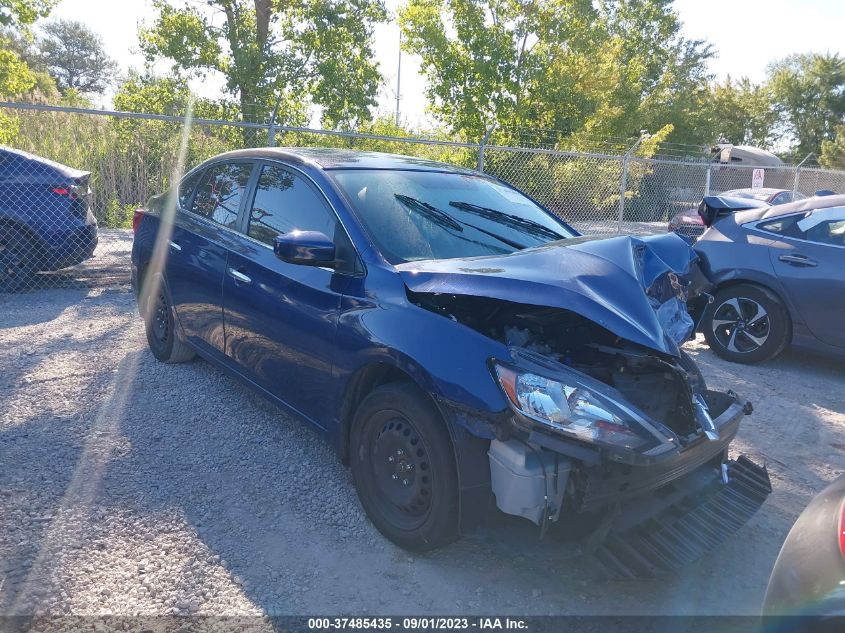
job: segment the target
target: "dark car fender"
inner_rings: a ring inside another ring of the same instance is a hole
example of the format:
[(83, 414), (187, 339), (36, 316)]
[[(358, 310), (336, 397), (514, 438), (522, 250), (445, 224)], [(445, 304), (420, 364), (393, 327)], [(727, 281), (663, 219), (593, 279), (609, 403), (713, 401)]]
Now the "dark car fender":
[[(453, 443), (461, 497), (461, 526), (465, 531), (473, 526), (487, 506), (490, 492), (487, 451), (490, 439), (495, 435), (497, 421), (509, 416), (508, 405), (489, 368), (489, 358), (509, 359), (509, 355), (504, 345), (446, 317), (431, 312), (408, 301), (400, 280), (396, 277), (389, 285), (396, 293), (381, 300), (367, 294), (364, 280), (344, 296), (338, 330), (335, 372), (344, 394), (336, 422), (336, 432), (330, 433), (342, 458), (348, 459), (350, 431), (357, 403), (376, 385), (398, 379), (409, 379), (430, 396), (442, 415)], [(389, 274), (385, 271), (377, 272), (371, 269), (369, 278)], [(380, 279), (372, 286), (384, 288), (385, 279)]]

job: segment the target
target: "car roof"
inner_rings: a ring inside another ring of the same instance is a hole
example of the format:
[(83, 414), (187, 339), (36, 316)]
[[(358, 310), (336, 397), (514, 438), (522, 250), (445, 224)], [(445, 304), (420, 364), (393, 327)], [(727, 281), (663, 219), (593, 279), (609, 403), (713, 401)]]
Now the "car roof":
[(762, 188), (742, 188), (732, 189), (724, 192), (720, 195), (725, 195), (729, 196), (744, 193), (750, 194), (761, 193), (772, 195), (790, 190), (768, 187)]
[(845, 195), (840, 194), (838, 195), (809, 197), (803, 200), (796, 202), (739, 212), (736, 215), (736, 222), (740, 224), (761, 219), (773, 218), (804, 211), (803, 212), (834, 207), (845, 206)]
[(232, 151), (215, 157), (215, 159), (226, 158), (251, 158), (280, 159), (295, 163), (304, 163), (323, 170), (346, 169), (370, 169), (431, 171), (467, 174), (476, 172), (468, 169), (445, 163), (412, 156), (370, 151), (339, 148), (312, 148), (267, 147)]
[(79, 170), (57, 162), (14, 148), (8, 146), (0, 145), (0, 156), (4, 155), (13, 157), (26, 163), (39, 166), (36, 169), (41, 173), (45, 173), (45, 168), (53, 169), (57, 173), (62, 176), (73, 179), (82, 177), (90, 174), (90, 172)]

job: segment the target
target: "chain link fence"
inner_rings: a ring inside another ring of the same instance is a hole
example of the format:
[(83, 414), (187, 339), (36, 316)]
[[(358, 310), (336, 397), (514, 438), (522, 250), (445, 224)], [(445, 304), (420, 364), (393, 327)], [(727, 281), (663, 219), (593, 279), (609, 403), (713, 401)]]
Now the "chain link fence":
[[(185, 123), (180, 117), (21, 104), (0, 104), (0, 292), (72, 285), (110, 286), (128, 283), (132, 214), (152, 196), (169, 188), (180, 175), (176, 170)], [(483, 170), (523, 190), (585, 234), (647, 234), (667, 231), (667, 222), (679, 212), (696, 207), (704, 195), (753, 186), (754, 168), (740, 165), (641, 157), (632, 149), (624, 154), (590, 153), (411, 137), (394, 137), (224, 121), (194, 120), (187, 135), (186, 169), (220, 153), (234, 149), (272, 145), (291, 147), (339, 147), (410, 155)], [(785, 166), (765, 168), (763, 185), (811, 195), (821, 189), (845, 192), (845, 172)]]

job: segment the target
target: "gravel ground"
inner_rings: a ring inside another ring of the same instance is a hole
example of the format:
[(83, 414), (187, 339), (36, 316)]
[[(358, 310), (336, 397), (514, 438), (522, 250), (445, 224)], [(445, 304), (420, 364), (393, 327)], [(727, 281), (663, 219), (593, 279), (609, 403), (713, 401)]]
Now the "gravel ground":
[(573, 550), (539, 538), (531, 527), (500, 518), (456, 544), (429, 555), (412, 556), (384, 540), (364, 518), (348, 473), (322, 438), (203, 361), (162, 366), (147, 351), (142, 324), (126, 286), (110, 288), (60, 288), (0, 297), (0, 600), (0, 614), (206, 614), (223, 615), (338, 614), (756, 614), (771, 566), (789, 527), (811, 496), (845, 469), (845, 364), (796, 351), (760, 368), (720, 362), (700, 341), (689, 345), (713, 388), (733, 388), (754, 400), (756, 412), (746, 420), (734, 447), (768, 463), (775, 491), (759, 514), (716, 552), (683, 575), (643, 582), (603, 581), (591, 574)]

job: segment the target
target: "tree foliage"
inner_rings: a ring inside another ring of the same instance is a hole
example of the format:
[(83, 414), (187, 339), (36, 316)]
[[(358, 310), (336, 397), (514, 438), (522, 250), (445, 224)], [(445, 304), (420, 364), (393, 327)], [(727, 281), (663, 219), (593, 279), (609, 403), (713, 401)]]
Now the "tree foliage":
[(66, 20), (57, 20), (43, 26), (43, 34), (38, 41), (38, 60), (55, 80), (58, 88), (63, 94), (70, 90), (83, 94), (100, 94), (111, 84), (118, 66), (105, 52), (101, 38), (81, 22)]
[[(0, 98), (15, 98), (31, 91), (37, 87), (41, 78), (30, 69), (22, 54), (31, 38), (29, 28), (38, 18), (46, 16), (58, 0), (0, 0), (0, 25), (4, 31), (0, 39)], [(5, 126), (9, 125), (8, 117), (4, 115), (0, 123)]]
[(149, 60), (168, 59), (177, 73), (187, 72), (202, 76), (212, 72), (222, 73), (226, 79), (226, 91), (237, 99), (243, 120), (264, 122), (278, 103), (279, 122), (299, 124), (304, 122), (308, 106), (313, 105), (321, 107), (323, 124), (328, 126), (343, 125), (351, 126), (368, 119), (375, 104), (380, 79), (371, 44), (373, 24), (386, 18), (382, 0), (209, 0), (207, 9), (188, 2), (176, 7), (165, 0), (153, 0), (158, 16), (152, 25), (140, 31), (141, 47)]
[(773, 99), (772, 91), (766, 84), (762, 85), (753, 84), (748, 78), (733, 80), (729, 75), (724, 82), (713, 84), (708, 105), (712, 138), (718, 138), (737, 145), (750, 145), (770, 149), (776, 140), (775, 132), (779, 119), (779, 115)]
[(783, 129), (794, 138), (794, 153), (802, 157), (810, 153), (820, 154), (824, 140), (831, 141), (835, 139), (837, 126), (845, 123), (845, 59), (836, 54), (801, 54), (787, 57), (771, 66), (769, 83), (776, 106), (782, 118)]
[(58, 0), (0, 0), (0, 26), (14, 28), (12, 29), (26, 28), (31, 25), (38, 19), (42, 17), (46, 17), (52, 9), (58, 2)]
[(822, 141), (821, 152), (819, 158), (819, 162), (822, 166), (827, 167), (832, 169), (845, 170), (845, 125), (837, 125), (835, 132), (835, 136), (834, 140), (826, 139)]
[(428, 95), (433, 113), (455, 130), (479, 137), (491, 123), (503, 128), (526, 126), (551, 128), (572, 133), (637, 135), (642, 128), (660, 129), (672, 123), (676, 136), (693, 132), (695, 105), (706, 96), (707, 86), (704, 62), (710, 51), (699, 42), (680, 37), (680, 22), (667, 0), (411, 0), (399, 13), (405, 49), (422, 57), (422, 68), (428, 80)]

